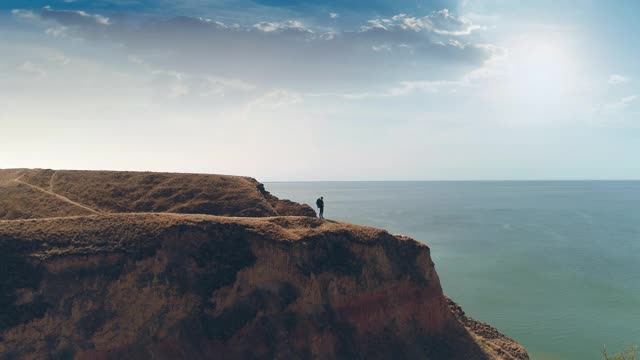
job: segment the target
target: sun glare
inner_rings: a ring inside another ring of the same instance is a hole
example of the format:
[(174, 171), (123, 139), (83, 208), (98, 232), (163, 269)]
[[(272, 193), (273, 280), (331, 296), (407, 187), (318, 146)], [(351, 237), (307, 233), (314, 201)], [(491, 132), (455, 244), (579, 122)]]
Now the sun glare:
[(572, 90), (576, 82), (576, 65), (569, 48), (558, 39), (548, 38), (529, 38), (519, 40), (515, 46), (509, 49), (508, 91), (513, 95), (524, 99), (538, 102), (558, 99)]

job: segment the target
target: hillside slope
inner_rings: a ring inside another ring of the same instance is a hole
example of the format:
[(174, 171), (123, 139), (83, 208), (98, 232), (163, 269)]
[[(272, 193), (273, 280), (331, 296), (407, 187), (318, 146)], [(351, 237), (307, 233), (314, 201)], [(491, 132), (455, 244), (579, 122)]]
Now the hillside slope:
[(0, 170), (0, 219), (19, 219), (82, 215), (92, 213), (153, 212), (185, 213), (251, 217), (298, 215), (307, 216), (316, 216), (315, 211), (308, 206), (278, 199), (267, 192), (262, 185), (252, 178), (236, 176), (195, 174), (101, 171), (79, 171), (35, 169)]
[[(43, 358), (108, 359), (296, 359), (529, 359), (524, 348), (488, 325), (474, 321), (444, 295), (427, 246), (406, 237), (391, 235), (383, 230), (303, 216), (264, 216), (268, 212), (299, 210), (301, 215), (312, 209), (275, 198), (253, 179), (236, 177), (216, 178), (218, 182), (240, 182), (228, 185), (236, 191), (227, 198), (217, 190), (218, 202), (209, 200), (198, 191), (200, 201), (218, 205), (208, 210), (245, 212), (233, 204), (235, 197), (247, 194), (250, 198), (236, 201), (266, 212), (256, 218), (166, 213), (112, 213), (103, 209), (119, 207), (136, 210), (134, 199), (143, 199), (158, 188), (175, 186), (171, 193), (185, 194), (193, 184), (211, 183), (202, 175), (62, 172), (55, 175), (39, 171), (0, 171), (0, 189), (16, 187), (25, 192), (35, 189), (57, 206), (37, 208), (40, 219), (0, 220), (0, 359)], [(130, 189), (127, 201), (117, 198), (103, 200), (86, 185), (98, 186), (103, 178), (118, 179), (107, 188)], [(187, 209), (190, 199), (158, 196), (169, 209)], [(64, 214), (58, 209), (77, 202), (76, 211), (89, 214)], [(160, 178), (140, 192), (131, 183), (144, 183)], [(38, 206), (42, 202), (13, 204), (14, 209)]]

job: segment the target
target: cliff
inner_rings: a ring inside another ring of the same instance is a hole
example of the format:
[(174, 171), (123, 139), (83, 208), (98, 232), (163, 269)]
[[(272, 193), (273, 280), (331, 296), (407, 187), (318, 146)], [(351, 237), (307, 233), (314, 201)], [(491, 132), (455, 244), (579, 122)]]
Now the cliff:
[[(0, 212), (28, 219), (0, 220), (0, 358), (157, 359), (195, 358), (282, 359), (308, 358), (327, 359), (529, 359), (524, 348), (487, 325), (474, 321), (444, 295), (427, 246), (408, 238), (392, 235), (382, 230), (310, 217), (312, 208), (275, 198), (252, 178), (175, 174), (0, 170)], [(175, 214), (193, 209), (226, 216), (199, 214)]]

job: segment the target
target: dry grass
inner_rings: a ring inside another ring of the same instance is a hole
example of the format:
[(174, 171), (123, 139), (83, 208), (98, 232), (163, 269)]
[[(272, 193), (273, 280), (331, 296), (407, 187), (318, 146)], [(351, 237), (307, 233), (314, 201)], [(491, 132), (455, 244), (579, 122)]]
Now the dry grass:
[(3, 185), (0, 183), (0, 219), (7, 219), (7, 220), (66, 216), (87, 215), (91, 213), (86, 210), (57, 199), (23, 184), (12, 182), (8, 182)]
[(385, 240), (400, 241), (409, 241), (419, 247), (427, 247), (407, 238), (395, 238), (384, 230), (333, 221), (324, 221), (320, 219), (308, 217), (279, 217), (263, 218), (225, 217), (205, 215), (177, 214), (122, 213), (97, 215), (9, 221), (0, 221), (0, 239), (10, 239), (29, 244), (28, 247), (34, 251), (31, 255), (42, 258), (56, 255), (71, 254), (87, 254), (101, 252), (116, 252), (131, 248), (144, 247), (172, 229), (195, 227), (201, 228), (214, 227), (242, 227), (246, 233), (267, 241), (295, 242), (335, 236), (347, 237), (358, 243), (376, 242)]
[(26, 171), (23, 169), (0, 169), (0, 186), (4, 185), (10, 182), (24, 173)]
[[(78, 171), (30, 169), (0, 170), (0, 194), (4, 196), (0, 200), (0, 219), (51, 217), (70, 215), (80, 215), (87, 212), (81, 206), (105, 213), (138, 212), (162, 212), (217, 215), (224, 216), (260, 217), (283, 215), (295, 215), (314, 216), (315, 212), (310, 207), (279, 199), (271, 195), (254, 179), (246, 177), (218, 175), (139, 172), (97, 171)], [(35, 186), (43, 191), (15, 191), (16, 180)], [(67, 205), (60, 205), (60, 199), (55, 199), (56, 194), (69, 200)], [(79, 210), (67, 209), (74, 202), (78, 203)]]

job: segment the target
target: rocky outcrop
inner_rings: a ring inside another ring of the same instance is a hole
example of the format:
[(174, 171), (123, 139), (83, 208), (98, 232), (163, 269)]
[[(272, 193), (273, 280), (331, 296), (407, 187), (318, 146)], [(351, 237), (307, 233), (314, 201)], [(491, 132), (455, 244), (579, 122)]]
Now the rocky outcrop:
[[(298, 359), (529, 359), (521, 346), (493, 329), (470, 319), (444, 295), (427, 246), (408, 238), (392, 235), (383, 230), (302, 216), (248, 217), (226, 217), (194, 214), (154, 213), (116, 214), (101, 212), (88, 215), (27, 220), (0, 220), (0, 358), (156, 359)], [(269, 205), (275, 202), (256, 184), (256, 188)], [(299, 205), (274, 203), (295, 212)], [(45, 183), (32, 179), (28, 182), (42, 188)]]
[(307, 216), (316, 217), (316, 212), (312, 208), (307, 205), (301, 204), (288, 200), (283, 200), (278, 198), (274, 196), (266, 190), (263, 184), (258, 183), (257, 187), (260, 192), (267, 200), (271, 204), (278, 215), (285, 216)]
[(451, 299), (445, 296), (448, 305), (453, 315), (475, 338), (484, 347), (491, 349), (502, 358), (512, 359), (529, 359), (528, 354), (524, 347), (519, 344), (514, 340), (499, 332), (497, 329), (486, 323), (481, 322), (467, 316), (460, 306)]

